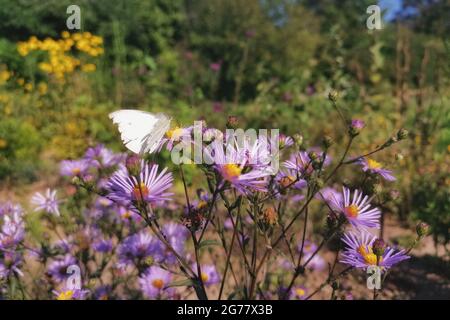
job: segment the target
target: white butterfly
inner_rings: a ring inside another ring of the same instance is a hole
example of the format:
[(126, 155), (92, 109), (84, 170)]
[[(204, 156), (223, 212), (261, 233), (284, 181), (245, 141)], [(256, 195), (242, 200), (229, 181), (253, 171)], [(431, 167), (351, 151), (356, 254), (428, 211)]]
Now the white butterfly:
[(171, 119), (162, 113), (154, 114), (137, 110), (120, 110), (109, 114), (109, 118), (112, 119), (113, 123), (118, 124), (118, 129), (121, 134), (121, 138), (125, 146), (134, 153), (144, 154), (142, 153), (153, 153), (157, 148), (165, 134), (170, 128)]

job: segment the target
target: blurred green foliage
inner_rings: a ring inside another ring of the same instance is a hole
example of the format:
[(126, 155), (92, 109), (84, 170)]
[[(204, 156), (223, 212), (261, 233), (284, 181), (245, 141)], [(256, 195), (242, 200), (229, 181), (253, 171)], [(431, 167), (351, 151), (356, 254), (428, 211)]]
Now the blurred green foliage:
[(30, 124), (18, 119), (9, 118), (0, 120), (0, 136), (4, 142), (1, 143), (2, 147), (0, 149), (0, 178), (5, 178), (14, 179), (20, 177), (32, 179), (36, 168), (39, 162), (38, 157), (42, 143), (38, 131)]
[(416, 218), (427, 223), (431, 226), (431, 230), (435, 243), (447, 244), (450, 240), (450, 236), (449, 232), (450, 228), (450, 189), (448, 186), (448, 173), (442, 173), (430, 176), (429, 176), (424, 179), (416, 179), (412, 197), (412, 206), (415, 218)]
[[(64, 0), (41, 0), (17, 1), (0, 0), (0, 72), (7, 70), (11, 73), (5, 81), (0, 80), (0, 137), (7, 145), (0, 149), (0, 178), (29, 175), (44, 158), (47, 164), (63, 158), (79, 156), (88, 145), (102, 142), (120, 148), (117, 132), (106, 117), (110, 111), (121, 108), (136, 108), (170, 113), (181, 125), (189, 125), (193, 119), (204, 118), (210, 125), (224, 126), (228, 115), (238, 115), (241, 126), (279, 128), (287, 134), (302, 133), (310, 145), (319, 144), (325, 133), (338, 141), (342, 138), (336, 116), (325, 99), (331, 87), (340, 91), (340, 104), (348, 116), (365, 120), (368, 126), (359, 138), (358, 149), (365, 151), (372, 150), (400, 127), (405, 127), (412, 133), (407, 145), (379, 156), (379, 160), (399, 174), (395, 186), (403, 193), (402, 201), (391, 209), (405, 218), (412, 210), (426, 220), (437, 215), (447, 221), (445, 195), (449, 187), (448, 179), (437, 187), (438, 178), (426, 180), (416, 172), (434, 172), (444, 163), (449, 163), (450, 128), (449, 25), (444, 13), (450, 11), (448, 1), (404, 0), (404, 9), (397, 13), (395, 20), (383, 23), (383, 29), (370, 31), (366, 28), (367, 8), (374, 1), (332, 0), (173, 0), (118, 0), (76, 1), (81, 9), (82, 30), (103, 37), (104, 55), (95, 59), (96, 71), (91, 73), (75, 72), (61, 85), (35, 67), (46, 55), (41, 52), (23, 58), (17, 53), (16, 43), (32, 37), (60, 39), (67, 18), (66, 9), (74, 1)], [(48, 86), (46, 93), (38, 92), (40, 81)], [(395, 153), (401, 153), (403, 160), (395, 161)]]

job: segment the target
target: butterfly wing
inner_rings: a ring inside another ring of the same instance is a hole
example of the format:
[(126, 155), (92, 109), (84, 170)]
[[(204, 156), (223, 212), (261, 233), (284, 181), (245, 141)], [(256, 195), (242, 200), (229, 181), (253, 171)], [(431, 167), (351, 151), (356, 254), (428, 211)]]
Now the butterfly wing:
[(170, 129), (170, 125), (171, 119), (166, 116), (167, 115), (161, 114), (156, 114), (157, 121), (150, 132), (143, 138), (143, 143), (141, 147), (140, 153), (152, 153), (158, 149), (161, 140), (166, 132)]
[[(155, 115), (147, 112), (136, 110), (120, 110), (110, 114), (109, 116), (113, 123), (118, 124), (118, 129), (121, 134), (121, 138), (125, 146), (134, 153), (140, 153), (143, 151), (148, 152), (152, 152), (156, 149), (154, 145), (148, 145), (148, 143), (158, 144), (165, 132), (159, 133), (163, 128), (161, 128), (160, 120), (164, 121), (167, 117), (159, 114)], [(170, 125), (170, 119), (169, 122), (166, 131)], [(154, 130), (156, 130), (158, 133), (156, 136)], [(150, 141), (148, 137), (154, 137)], [(159, 140), (155, 139), (159, 136)]]

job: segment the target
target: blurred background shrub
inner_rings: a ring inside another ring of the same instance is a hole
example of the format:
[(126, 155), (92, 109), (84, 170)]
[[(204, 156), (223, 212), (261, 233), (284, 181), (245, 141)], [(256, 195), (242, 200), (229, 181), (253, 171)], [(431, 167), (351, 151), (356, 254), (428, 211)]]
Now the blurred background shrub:
[(370, 31), (366, 28), (367, 8), (374, 1), (330, 0), (176, 0), (172, 1), (156, 0), (76, 1), (81, 9), (82, 30), (72, 31), (66, 29), (66, 7), (74, 2), (67, 0), (41, 0), (16, 1), (0, 0), (0, 178), (5, 182), (15, 179), (31, 179), (60, 159), (80, 157), (87, 146), (100, 142), (119, 150), (117, 133), (107, 117), (108, 112), (121, 108), (136, 108), (170, 113), (182, 125), (190, 125), (193, 119), (204, 118), (210, 125), (223, 126), (229, 115), (238, 115), (241, 124), (250, 127), (279, 128), (286, 134), (302, 133), (309, 145), (318, 145), (325, 133), (340, 141), (336, 121), (325, 98), (332, 87), (340, 92), (340, 103), (347, 115), (366, 120), (367, 128), (359, 140), (358, 150), (370, 151), (401, 126), (412, 133), (407, 146), (384, 153), (377, 160), (402, 173), (394, 185), (403, 197), (388, 208), (405, 220), (412, 215), (434, 225), (437, 240), (448, 242), (448, 170), (450, 143), (449, 23), (445, 13), (450, 11), (449, 2), (419, 0), (379, 1), (384, 9), (383, 29)]

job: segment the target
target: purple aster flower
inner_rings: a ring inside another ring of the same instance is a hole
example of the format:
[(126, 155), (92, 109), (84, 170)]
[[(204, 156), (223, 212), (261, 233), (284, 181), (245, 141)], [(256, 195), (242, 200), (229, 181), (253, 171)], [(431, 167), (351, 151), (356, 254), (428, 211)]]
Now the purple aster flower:
[(102, 285), (94, 290), (94, 298), (97, 300), (108, 300), (112, 292), (112, 290), (111, 286), (107, 285)]
[(172, 279), (172, 274), (169, 272), (157, 266), (153, 266), (148, 268), (146, 272), (139, 278), (139, 284), (142, 291), (147, 298), (153, 299), (157, 299), (168, 296), (171, 296), (174, 290), (171, 288), (166, 288), (170, 283)]
[(1, 227), (0, 234), (0, 250), (8, 250), (13, 248), (20, 243), (24, 239), (25, 233), (25, 227), (24, 222), (22, 218), (22, 211), (15, 210), (6, 215), (3, 218), (3, 223)]
[(77, 263), (76, 259), (70, 255), (66, 255), (60, 259), (55, 260), (49, 264), (47, 271), (50, 276), (55, 280), (58, 282), (61, 282), (67, 279), (67, 278), (71, 275), (67, 273), (67, 269), (72, 265), (76, 265)]
[(278, 260), (278, 264), (282, 269), (291, 271), (295, 269), (295, 266), (292, 260), (286, 258), (282, 258)]
[(322, 189), (315, 195), (315, 197), (316, 199), (323, 200), (330, 204), (332, 204), (333, 199), (335, 199), (338, 201), (336, 202), (341, 202), (343, 199), (342, 193), (339, 192), (334, 189), (335, 188), (330, 187), (326, 187)]
[(380, 226), (379, 222), (381, 214), (381, 211), (377, 208), (371, 208), (370, 205), (368, 196), (364, 196), (362, 192), (358, 190), (354, 190), (353, 197), (351, 197), (349, 188), (343, 187), (343, 199), (340, 200), (334, 196), (332, 200), (332, 205), (347, 218), (351, 225), (355, 227), (372, 228), (379, 228)]
[(55, 190), (47, 189), (44, 195), (38, 192), (35, 193), (31, 199), (31, 203), (35, 205), (35, 211), (44, 211), (48, 213), (55, 214), (56, 216), (60, 216), (59, 208), (59, 204), (61, 201), (57, 199), (56, 195), (57, 191)]
[(290, 299), (304, 300), (307, 296), (307, 289), (303, 286), (295, 286), (297, 287), (293, 287), (290, 292)]
[(60, 174), (63, 176), (72, 177), (79, 176), (85, 176), (89, 168), (90, 163), (89, 160), (83, 159), (80, 160), (65, 160), (60, 163)]
[(260, 167), (250, 166), (248, 161), (249, 159), (248, 155), (242, 152), (244, 149), (240, 150), (234, 146), (228, 145), (226, 152), (224, 150), (224, 145), (216, 141), (214, 141), (205, 151), (206, 158), (208, 163), (214, 163), (214, 167), (222, 177), (224, 181), (229, 183), (241, 193), (247, 193), (250, 191), (266, 191), (266, 186), (267, 182), (265, 178), (270, 175), (270, 171)]
[(291, 155), (289, 159), (284, 162), (283, 161), (283, 166), (288, 169), (297, 171), (301, 174), (300, 175), (312, 173), (314, 169), (313, 169), (310, 157), (309, 157), (307, 152), (303, 151), (299, 151)]
[(24, 276), (21, 270), (20, 271), (20, 267), (23, 261), (23, 257), (17, 252), (4, 252), (2, 261), (0, 263), (0, 280), (3, 279), (7, 278), (9, 276), (14, 273), (20, 276)]
[(146, 259), (150, 257), (156, 261), (161, 262), (164, 257), (164, 245), (156, 238), (145, 232), (141, 232), (125, 238), (119, 246), (117, 250), (119, 262), (118, 263), (119, 267), (125, 267), (129, 265), (140, 265)]
[(306, 180), (302, 179), (299, 178), (299, 172), (293, 169), (282, 168), (277, 174), (275, 178), (275, 180), (279, 185), (281, 189), (290, 188), (300, 190), (306, 187), (308, 185), (307, 184)]
[(232, 218), (226, 218), (224, 222), (224, 228), (227, 230), (233, 230), (233, 223), (231, 219)]
[[(317, 250), (317, 245), (314, 243), (306, 239), (303, 245), (303, 252), (306, 256), (306, 254), (311, 254)], [(302, 245), (301, 240), (297, 245), (297, 251), (300, 252), (301, 250)]]
[[(323, 270), (326, 268), (327, 264), (325, 260), (320, 254), (316, 254), (309, 262), (307, 266), (308, 269), (319, 271)], [(310, 259), (311, 255), (312, 254), (305, 254), (304, 259), (304, 261), (308, 261)]]
[(362, 167), (363, 172), (367, 172), (380, 175), (382, 177), (386, 180), (389, 181), (395, 181), (396, 179), (392, 174), (392, 170), (385, 169), (383, 168), (381, 163), (369, 158), (361, 158), (360, 160), (359, 158), (359, 163)]
[(102, 253), (106, 253), (111, 251), (113, 246), (112, 241), (113, 240), (107, 239), (100, 239), (96, 241), (92, 244), (92, 245), (95, 251)]
[(349, 133), (353, 136), (357, 136), (360, 132), (365, 126), (365, 122), (361, 120), (357, 119), (354, 119), (350, 122), (349, 127)]
[(285, 134), (280, 134), (279, 137), (279, 143), (280, 149), (286, 148), (292, 146), (294, 143), (294, 139), (293, 141), (292, 137), (284, 135)]
[(160, 151), (165, 144), (168, 151), (172, 151), (172, 150), (177, 143), (182, 143), (186, 145), (186, 146), (190, 145), (192, 140), (191, 138), (193, 127), (185, 127), (187, 128), (179, 127), (178, 126), (171, 129), (166, 132), (164, 137), (161, 140), (157, 149), (157, 151)]
[(102, 234), (100, 230), (94, 225), (86, 225), (80, 230), (76, 233), (74, 239), (74, 243), (81, 249), (88, 249), (90, 248), (92, 243), (101, 237)]
[(351, 122), (351, 127), (355, 129), (360, 130), (364, 128), (365, 126), (365, 122), (363, 120), (357, 119), (353, 119)]
[[(240, 161), (245, 161), (247, 166), (264, 171), (268, 171), (272, 175), (276, 174), (277, 168), (273, 168), (269, 166), (279, 153), (279, 135), (269, 138), (262, 135), (259, 138), (253, 139), (249, 136), (241, 140), (236, 136), (233, 141)], [(225, 151), (229, 152), (228, 147)]]
[[(373, 251), (373, 243), (378, 238), (365, 231), (359, 233), (349, 232), (344, 235), (342, 239), (347, 246), (342, 253), (340, 262), (357, 268), (366, 268), (370, 266), (377, 265), (377, 257)], [(405, 254), (405, 250), (396, 251), (392, 248), (387, 246), (382, 254), (378, 259), (378, 264), (383, 270), (391, 268), (394, 265), (402, 261), (411, 258)]]
[[(172, 222), (163, 225), (162, 230), (168, 241), (174, 249), (180, 256), (184, 255), (185, 245), (187, 239), (189, 234), (188, 229), (183, 225)], [(172, 264), (178, 262), (175, 256), (170, 250), (165, 250), (165, 262)]]
[(95, 201), (95, 207), (103, 209), (107, 209), (111, 208), (114, 204), (115, 203), (111, 200), (105, 197), (101, 197), (100, 195)]
[(171, 173), (165, 168), (158, 174), (158, 165), (154, 164), (148, 165), (142, 160), (141, 169), (139, 176), (139, 180), (135, 177), (130, 175), (125, 168), (120, 169), (113, 175), (108, 184), (108, 188), (110, 191), (109, 197), (113, 200), (128, 205), (132, 205), (139, 201), (143, 201), (156, 204), (169, 199), (172, 194), (165, 191), (172, 186), (173, 177)]
[(128, 208), (123, 206), (119, 206), (117, 212), (120, 219), (125, 222), (128, 223), (132, 221), (139, 222), (143, 220), (141, 216), (132, 210)]
[[(315, 254), (309, 262), (307, 266), (309, 268), (313, 270), (323, 270), (326, 266), (326, 261), (319, 254)], [(303, 246), (303, 261), (308, 261), (317, 249), (318, 248), (316, 244), (308, 240), (305, 240), (305, 242)], [(297, 246), (297, 249), (299, 253), (301, 250), (301, 242), (299, 242)]]
[(95, 220), (98, 220), (106, 216), (110, 217), (111, 215), (110, 216), (111, 211), (116, 209), (116, 207), (115, 203), (111, 200), (105, 197), (97, 197), (95, 201), (93, 206), (87, 210), (87, 216)]
[(60, 291), (54, 290), (53, 289), (53, 293), (56, 297), (56, 300), (85, 300), (89, 292), (89, 290), (79, 289), (65, 289)]
[(73, 240), (71, 236), (67, 237), (69, 238), (59, 240), (57, 241), (53, 244), (53, 248), (65, 254), (69, 253), (70, 251), (73, 247)]
[(9, 215), (17, 215), (21, 216), (23, 213), (22, 207), (20, 205), (12, 203), (13, 202), (7, 202), (5, 203), (0, 205), (0, 219), (2, 216)]
[(304, 200), (305, 199), (305, 195), (297, 194), (295, 195), (294, 195), (290, 197), (289, 197), (288, 201), (292, 202), (293, 203), (299, 202)]
[(110, 150), (105, 147), (105, 146), (100, 144), (95, 147), (88, 149), (85, 154), (84, 159), (88, 160), (94, 167), (98, 167), (108, 168), (117, 165), (124, 160), (125, 157), (124, 154), (116, 154)]
[[(207, 286), (219, 283), (220, 281), (220, 277), (216, 269), (215, 265), (211, 264), (206, 264), (208, 265), (201, 265), (201, 278), (205, 286), (206, 285)], [(194, 264), (192, 269), (196, 272), (197, 268), (197, 264)]]
[(198, 196), (200, 200), (207, 203), (208, 202), (212, 199), (212, 197), (209, 193), (202, 189), (198, 189), (197, 192)]

